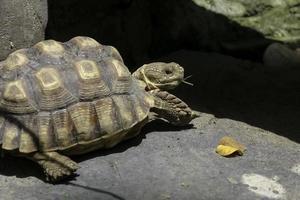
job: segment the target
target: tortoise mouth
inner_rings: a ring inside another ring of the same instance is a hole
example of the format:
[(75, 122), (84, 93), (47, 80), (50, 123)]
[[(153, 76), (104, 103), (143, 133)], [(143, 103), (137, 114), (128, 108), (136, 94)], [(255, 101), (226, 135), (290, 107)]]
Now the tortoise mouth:
[(158, 80), (158, 84), (172, 84), (176, 82), (178, 83), (183, 82), (181, 81), (185, 79), (184, 78), (183, 76), (175, 75), (173, 77), (169, 77), (163, 78), (160, 80)]
[(164, 83), (162, 82), (153, 84), (158, 88), (159, 88), (163, 90), (168, 90), (176, 88), (182, 81), (183, 80), (178, 80), (170, 81), (171, 80), (167, 81)]

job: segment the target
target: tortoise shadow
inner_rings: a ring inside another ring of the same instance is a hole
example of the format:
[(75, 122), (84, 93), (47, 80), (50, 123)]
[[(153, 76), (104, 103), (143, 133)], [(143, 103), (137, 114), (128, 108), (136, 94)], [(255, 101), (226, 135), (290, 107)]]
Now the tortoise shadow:
[(44, 175), (40, 167), (35, 163), (27, 159), (21, 157), (5, 156), (1, 158), (0, 159), (0, 173), (1, 175), (10, 176), (15, 176), (18, 178), (20, 178), (35, 177), (39, 179), (44, 180)]
[(108, 191), (93, 187), (81, 185), (81, 184), (71, 182), (67, 182), (66, 185), (70, 185), (74, 187), (76, 187), (80, 189), (83, 189), (99, 193), (111, 196), (112, 197), (115, 199), (120, 200), (124, 200), (126, 199), (114, 193)]
[(158, 119), (151, 122), (150, 122), (143, 127), (140, 133), (136, 136), (125, 141), (123, 141), (115, 146), (115, 147), (108, 149), (102, 149), (85, 154), (78, 156), (74, 156), (74, 160), (80, 162), (96, 157), (100, 157), (116, 153), (121, 153), (129, 149), (130, 148), (138, 146), (145, 138), (146, 140), (147, 134), (151, 133), (156, 134), (153, 132), (174, 132), (183, 130), (193, 128), (193, 124), (191, 124), (184, 126), (173, 126), (166, 122)]
[[(116, 153), (120, 153), (125, 151), (130, 148), (137, 146), (146, 138), (146, 135), (152, 132), (157, 132), (178, 131), (189, 128), (193, 128), (192, 124), (183, 127), (173, 126), (166, 122), (162, 120), (156, 120), (147, 124), (142, 128), (141, 133), (134, 137), (118, 144), (114, 147), (110, 149), (101, 149), (81, 155), (75, 156), (70, 156), (73, 160), (79, 163), (97, 157), (101, 157), (112, 154)], [(14, 176), (18, 178), (36, 177), (41, 180), (45, 183), (50, 183), (45, 180), (45, 177), (40, 166), (34, 162), (22, 157), (15, 157), (7, 155), (0, 158), (0, 174), (6, 176)], [(61, 181), (54, 183), (57, 184), (70, 184), (70, 181), (75, 180), (78, 174), (74, 174), (74, 175)], [(86, 188), (93, 190), (99, 190), (99, 192), (103, 191), (99, 189), (95, 188)], [(71, 184), (78, 187), (86, 187), (84, 186), (76, 185), (75, 182)], [(123, 199), (122, 197), (116, 196), (116, 199)]]
[[(52, 184), (54, 183), (49, 183), (45, 181), (44, 175), (42, 172), (41, 168), (35, 163), (31, 161), (24, 158), (19, 158), (7, 156), (7, 157), (0, 158), (0, 173), (1, 175), (10, 176), (14, 176), (17, 178), (21, 178), (35, 177), (41, 180), (46, 184)], [(77, 175), (79, 174), (75, 174), (72, 176), (67, 178), (62, 181), (55, 183), (55, 185), (68, 185), (81, 189), (87, 190), (101, 194), (103, 194), (111, 197), (118, 200), (124, 200), (126, 199), (112, 192), (107, 191), (99, 188), (89, 187), (91, 186), (85, 186), (78, 183), (70, 182), (76, 180)]]

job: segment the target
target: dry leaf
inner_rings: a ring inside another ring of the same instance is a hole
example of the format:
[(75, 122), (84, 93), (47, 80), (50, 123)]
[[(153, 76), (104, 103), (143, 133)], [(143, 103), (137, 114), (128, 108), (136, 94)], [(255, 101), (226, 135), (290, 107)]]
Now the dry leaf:
[(216, 149), (216, 151), (219, 155), (224, 156), (229, 156), (235, 154), (233, 153), (238, 153), (239, 155), (243, 155), (243, 154), (239, 149), (229, 146), (222, 145), (218, 145)]
[(243, 153), (246, 149), (245, 146), (236, 141), (234, 138), (228, 136), (224, 136), (219, 142), (219, 145), (222, 145), (234, 147), (242, 151)]
[(239, 143), (234, 139), (230, 137), (226, 136), (220, 140), (218, 145), (216, 149), (216, 151), (219, 155), (224, 156), (230, 156), (236, 153), (240, 155), (244, 155), (243, 154), (246, 149), (245, 146)]

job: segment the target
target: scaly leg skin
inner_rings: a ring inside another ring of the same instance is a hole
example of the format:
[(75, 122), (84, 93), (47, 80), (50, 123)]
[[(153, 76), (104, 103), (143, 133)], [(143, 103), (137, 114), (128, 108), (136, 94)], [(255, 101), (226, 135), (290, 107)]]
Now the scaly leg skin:
[(151, 109), (154, 113), (158, 114), (158, 118), (162, 118), (168, 121), (172, 124), (178, 126), (184, 126), (189, 124), (191, 120), (200, 116), (187, 106), (187, 104), (177, 97), (171, 94), (166, 91), (162, 91), (158, 89), (154, 89), (156, 90), (150, 90), (149, 93), (155, 98), (153, 107)]
[(77, 163), (71, 160), (71, 159), (56, 152), (38, 152), (31, 155), (33, 156), (28, 157), (29, 159), (34, 161), (40, 165), (43, 169), (46, 176), (46, 180), (50, 182), (56, 182), (68, 177), (72, 175), (79, 167)]

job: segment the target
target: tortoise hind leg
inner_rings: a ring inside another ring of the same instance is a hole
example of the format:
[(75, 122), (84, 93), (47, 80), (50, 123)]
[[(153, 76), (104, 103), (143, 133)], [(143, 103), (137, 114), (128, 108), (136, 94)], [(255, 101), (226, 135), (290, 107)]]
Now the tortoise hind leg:
[(51, 182), (55, 182), (71, 176), (79, 167), (77, 163), (71, 160), (71, 159), (56, 152), (37, 152), (29, 156), (26, 157), (31, 160), (32, 160), (40, 165), (43, 169), (46, 176), (46, 180)]

